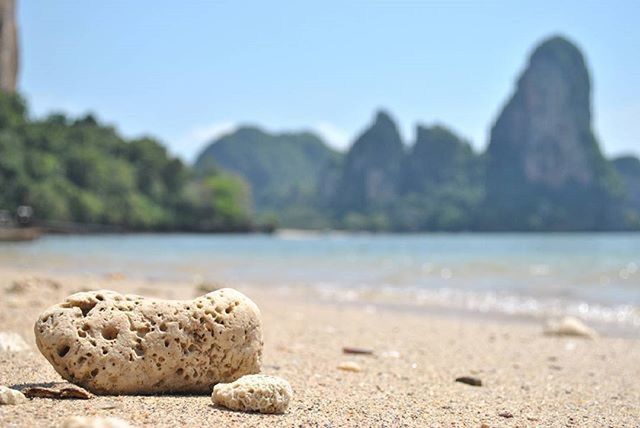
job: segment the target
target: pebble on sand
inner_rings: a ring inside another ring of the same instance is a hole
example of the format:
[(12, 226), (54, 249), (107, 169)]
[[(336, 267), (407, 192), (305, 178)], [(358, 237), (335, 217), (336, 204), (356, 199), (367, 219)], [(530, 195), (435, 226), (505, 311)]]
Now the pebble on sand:
[(547, 322), (544, 333), (548, 335), (563, 336), (569, 336), (589, 338), (593, 339), (597, 337), (597, 333), (580, 320), (574, 317), (566, 316), (560, 319), (552, 319)]
[(473, 386), (482, 386), (482, 381), (481, 379), (469, 376), (463, 376), (455, 379), (456, 382), (458, 382)]
[(371, 355), (375, 352), (371, 349), (355, 347), (343, 347), (342, 351), (345, 354), (367, 355)]
[(351, 361), (344, 361), (346, 362), (342, 362), (337, 366), (340, 370), (352, 372), (358, 372), (362, 371), (362, 369), (360, 365), (355, 362)]
[(15, 405), (23, 403), (27, 401), (27, 398), (21, 392), (4, 386), (0, 386), (0, 405)]
[(68, 418), (62, 423), (61, 428), (133, 428), (129, 423), (121, 419), (113, 417), (89, 416), (75, 416)]
[(217, 405), (238, 411), (253, 412), (258, 412), (266, 414), (277, 414), (284, 413), (287, 409), (293, 394), (290, 384), (285, 380), (275, 376), (261, 375), (246, 375), (231, 383), (215, 385), (212, 394), (212, 402)]

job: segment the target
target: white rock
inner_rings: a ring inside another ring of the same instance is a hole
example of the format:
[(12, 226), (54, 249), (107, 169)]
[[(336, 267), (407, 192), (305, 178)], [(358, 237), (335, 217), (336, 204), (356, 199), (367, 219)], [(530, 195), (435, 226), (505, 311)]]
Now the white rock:
[(0, 405), (14, 405), (23, 403), (29, 400), (21, 392), (4, 386), (0, 386)]
[(548, 320), (544, 334), (562, 336), (572, 336), (589, 338), (593, 338), (597, 337), (597, 333), (577, 318), (569, 316), (566, 316), (558, 320)]
[(260, 313), (256, 305), (244, 295), (232, 289), (221, 289), (190, 301), (178, 301), (151, 299), (104, 290), (78, 293), (68, 297), (65, 301), (46, 310), (39, 318), (34, 327), (37, 347), (63, 378), (98, 394), (209, 393), (215, 383), (230, 382), (246, 374), (260, 372), (262, 348), (262, 338)]
[(30, 349), (30, 347), (18, 333), (10, 332), (0, 332), (0, 351), (16, 352), (25, 351)]
[(113, 417), (87, 416), (76, 416), (65, 419), (60, 428), (132, 428), (129, 423), (121, 419)]
[(293, 394), (290, 384), (285, 380), (279, 377), (263, 375), (246, 375), (231, 383), (215, 385), (212, 395), (212, 399), (213, 403), (233, 410), (246, 411), (251, 411), (263, 413), (285, 413)]

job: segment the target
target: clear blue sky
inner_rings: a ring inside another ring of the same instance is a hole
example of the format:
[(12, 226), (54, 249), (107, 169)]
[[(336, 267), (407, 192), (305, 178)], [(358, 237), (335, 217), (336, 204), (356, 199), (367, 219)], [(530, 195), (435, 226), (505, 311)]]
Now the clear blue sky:
[(20, 86), (36, 116), (56, 110), (76, 114), (93, 111), (102, 119), (117, 126), (127, 136), (150, 134), (162, 140), (174, 152), (189, 160), (210, 137), (241, 123), (259, 124), (270, 130), (317, 129), (336, 146), (344, 146), (370, 121), (375, 108), (386, 107), (400, 123), (406, 141), (411, 142), (415, 123), (444, 123), (472, 141), (478, 149), (486, 146), (491, 124), (512, 91), (514, 83), (535, 43), (552, 34), (561, 33), (576, 41), (586, 54), (594, 83), (595, 129), (607, 153), (640, 152), (640, 1), (499, 1), (483, 2), (356, 1), (282, 2), (121, 0), (117, 1), (18, 0), (22, 55)]

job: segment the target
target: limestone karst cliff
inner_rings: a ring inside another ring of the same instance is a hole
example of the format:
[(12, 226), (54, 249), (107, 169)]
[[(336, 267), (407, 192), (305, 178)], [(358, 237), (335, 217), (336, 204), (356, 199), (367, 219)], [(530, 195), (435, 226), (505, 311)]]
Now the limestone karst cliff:
[(18, 60), (19, 56), (18, 47), (18, 39), (16, 17), (16, 4), (15, 0), (0, 0), (0, 90), (7, 92), (15, 92), (17, 87)]
[(396, 124), (389, 114), (383, 111), (378, 111), (373, 122), (355, 141), (347, 153), (344, 162), (341, 179), (339, 183), (340, 188), (336, 195), (336, 206), (339, 212), (362, 211), (383, 206), (393, 201), (399, 189), (401, 169), (405, 154), (403, 144)]
[[(511, 96), (493, 125), (486, 153), (475, 153), (470, 144), (442, 125), (417, 127), (415, 139), (403, 142), (396, 121), (387, 113), (381, 110), (345, 153), (302, 150), (305, 145), (297, 140), (279, 148), (272, 144), (251, 145), (252, 132), (237, 133), (222, 145), (215, 144), (203, 152), (222, 168), (241, 174), (250, 181), (257, 207), (268, 206), (283, 226), (296, 227), (410, 231), (437, 230), (533, 231), (619, 230), (640, 228), (639, 178), (637, 158), (622, 158), (612, 162), (604, 157), (592, 126), (591, 78), (585, 58), (579, 48), (565, 37), (555, 36), (542, 41), (534, 48)], [(265, 142), (274, 136), (263, 136)]]
[(486, 222), (489, 228), (522, 229), (593, 229), (606, 225), (606, 207), (613, 196), (613, 170), (602, 154), (592, 128), (590, 75), (581, 52), (570, 40), (556, 36), (543, 41), (533, 52), (526, 68), (518, 80), (515, 92), (502, 111), (492, 129), (487, 154), (487, 206), (489, 215)]

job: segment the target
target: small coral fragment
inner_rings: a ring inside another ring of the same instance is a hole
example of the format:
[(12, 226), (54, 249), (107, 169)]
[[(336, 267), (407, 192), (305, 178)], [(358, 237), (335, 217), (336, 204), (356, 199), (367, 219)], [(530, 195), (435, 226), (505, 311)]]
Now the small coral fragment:
[(242, 377), (234, 382), (225, 384), (218, 384), (213, 388), (212, 399), (213, 403), (233, 410), (242, 411), (266, 413), (285, 413), (293, 394), (290, 384), (285, 380), (279, 377), (263, 375), (247, 375)]

